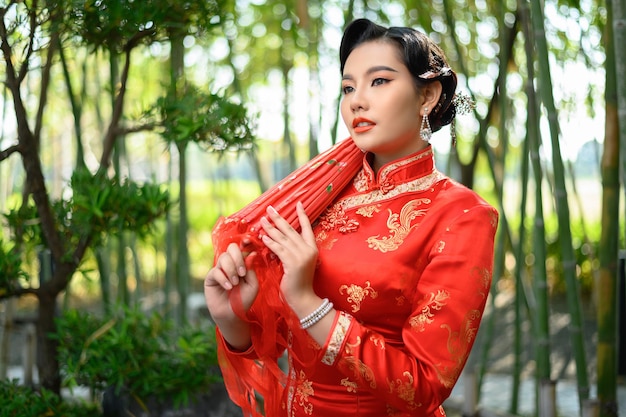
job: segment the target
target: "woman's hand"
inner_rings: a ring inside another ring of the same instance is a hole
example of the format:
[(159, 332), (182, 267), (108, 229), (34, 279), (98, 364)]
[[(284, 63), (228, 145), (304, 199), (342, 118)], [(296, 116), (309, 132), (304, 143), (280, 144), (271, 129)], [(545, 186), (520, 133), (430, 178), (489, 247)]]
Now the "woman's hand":
[[(232, 308), (231, 303), (235, 291), (239, 291), (243, 310), (247, 312), (255, 300), (259, 290), (259, 285), (255, 271), (246, 269), (244, 253), (237, 244), (231, 243), (225, 252), (219, 255), (214, 267), (210, 269), (205, 279), (204, 290), (206, 303), (212, 318), (220, 329), (226, 341), (234, 347), (243, 350), (250, 344), (250, 335), (248, 325), (236, 315)], [(244, 241), (244, 247), (250, 242)], [(247, 256), (255, 256), (254, 252)]]
[(309, 309), (309, 305), (316, 306), (320, 302), (313, 290), (313, 280), (318, 254), (318, 250), (314, 234), (309, 219), (304, 210), (302, 204), (298, 201), (296, 209), (302, 233), (297, 232), (272, 206), (268, 207), (267, 212), (269, 218), (261, 218), (261, 225), (267, 234), (262, 237), (264, 243), (282, 262), (284, 274), (280, 283), (281, 290), (288, 304), (299, 315), (299, 308)]

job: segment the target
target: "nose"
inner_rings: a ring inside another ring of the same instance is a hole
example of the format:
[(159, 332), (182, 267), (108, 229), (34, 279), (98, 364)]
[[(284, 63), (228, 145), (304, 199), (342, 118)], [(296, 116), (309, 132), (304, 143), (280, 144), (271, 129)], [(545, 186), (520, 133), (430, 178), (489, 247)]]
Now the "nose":
[(349, 96), (350, 102), (350, 107), (353, 113), (361, 110), (367, 110), (368, 106), (368, 100), (366, 92), (362, 89), (357, 89), (352, 92)]

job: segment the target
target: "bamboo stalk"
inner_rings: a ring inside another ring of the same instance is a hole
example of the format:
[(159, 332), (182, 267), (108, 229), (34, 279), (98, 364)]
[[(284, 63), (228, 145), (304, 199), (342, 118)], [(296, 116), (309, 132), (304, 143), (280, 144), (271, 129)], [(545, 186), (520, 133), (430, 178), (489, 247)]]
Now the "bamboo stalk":
[(552, 160), (554, 179), (554, 191), (559, 229), (559, 240), (561, 251), (561, 258), (566, 286), (566, 295), (571, 324), (569, 331), (575, 360), (579, 402), (579, 406), (583, 406), (581, 402), (589, 397), (589, 385), (587, 373), (587, 366), (582, 328), (582, 312), (579, 284), (576, 274), (576, 261), (572, 243), (572, 239), (567, 191), (565, 186), (564, 167), (560, 149), (558, 115), (554, 101), (548, 50), (544, 27), (543, 6), (541, 0), (531, 0), (531, 20), (533, 27), (534, 40), (540, 72), (538, 77), (541, 100), (547, 112), (552, 149)]
[[(524, 312), (528, 311), (525, 294), (525, 287), (522, 272), (525, 264), (524, 259), (524, 246), (526, 239), (526, 217), (529, 177), (529, 158), (523, 156), (520, 177), (521, 181), (520, 222), (518, 232), (518, 243), (514, 249), (516, 261), (515, 265), (514, 274), (516, 286), (515, 290), (514, 311), (515, 315), (514, 328), (514, 339), (513, 343), (514, 359), (512, 377), (512, 386), (511, 401), (509, 411), (513, 414), (517, 414), (519, 407), (519, 396), (521, 385), (522, 357), (523, 352), (522, 345), (522, 326), (525, 316)], [(523, 150), (522, 155), (529, 155), (529, 151), (530, 141), (525, 140), (523, 144)], [(526, 305), (526, 309), (522, 308)]]
[(551, 380), (542, 380), (540, 385), (539, 396), (539, 410), (538, 417), (555, 417), (557, 413), (556, 412), (556, 382)]
[[(606, 50), (606, 79), (605, 102), (606, 100), (604, 151), (601, 162), (602, 193), (601, 235), (599, 245), (599, 271), (596, 289), (598, 337), (597, 348), (597, 387), (600, 417), (610, 417), (617, 416), (617, 319), (617, 262), (619, 255), (619, 194), (620, 190), (619, 169), (619, 160), (620, 148), (618, 112), (616, 51), (624, 46), (613, 48), (613, 43), (618, 41), (614, 36), (614, 27), (609, 22), (606, 26), (605, 38)], [(607, 22), (614, 21), (617, 17), (613, 15), (612, 1), (607, 1)]]
[(535, 77), (534, 68), (534, 57), (532, 48), (530, 47), (532, 19), (527, 12), (522, 15), (524, 20), (523, 26), (526, 39), (525, 46), (526, 46), (528, 79), (526, 89), (528, 100), (527, 141), (529, 141), (530, 159), (532, 164), (535, 189), (535, 208), (533, 232), (533, 252), (534, 256), (533, 283), (535, 304), (535, 314), (532, 318), (535, 347), (535, 353), (537, 393), (537, 411), (542, 412), (540, 398), (542, 381), (551, 381), (549, 330), (549, 317), (548, 292), (546, 266), (546, 250), (542, 192), (543, 174), (539, 152), (541, 143), (539, 125), (539, 100), (535, 92), (534, 81)]
[[(626, 67), (626, 52), (623, 47), (626, 43), (626, 0), (613, 0), (608, 2), (612, 4), (613, 19), (607, 19), (610, 26), (612, 22), (614, 40), (613, 45), (615, 56), (616, 85), (617, 91), (617, 99), (619, 123), (619, 142), (620, 146), (619, 150), (621, 170), (621, 183), (626, 185), (626, 172), (623, 171), (626, 167)], [(607, 8), (612, 7), (608, 3)]]

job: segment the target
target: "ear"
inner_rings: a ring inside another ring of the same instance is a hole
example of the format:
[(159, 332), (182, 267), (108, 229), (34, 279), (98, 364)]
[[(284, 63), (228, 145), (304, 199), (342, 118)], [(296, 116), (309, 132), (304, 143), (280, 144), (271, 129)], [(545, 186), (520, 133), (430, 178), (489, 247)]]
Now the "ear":
[(429, 115), (438, 103), (442, 92), (442, 83), (438, 82), (431, 82), (422, 87), (422, 105), (420, 109), (420, 117), (423, 116), (424, 109), (427, 108)]

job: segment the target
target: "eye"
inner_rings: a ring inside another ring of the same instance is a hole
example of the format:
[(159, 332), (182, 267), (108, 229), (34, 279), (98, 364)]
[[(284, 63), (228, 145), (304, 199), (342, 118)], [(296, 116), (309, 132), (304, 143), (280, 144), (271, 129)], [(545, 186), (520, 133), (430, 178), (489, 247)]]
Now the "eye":
[(386, 83), (390, 80), (382, 78), (377, 78), (372, 81), (372, 86), (378, 86)]
[(344, 95), (350, 93), (354, 91), (354, 88), (351, 86), (344, 86), (342, 89), (342, 91)]

